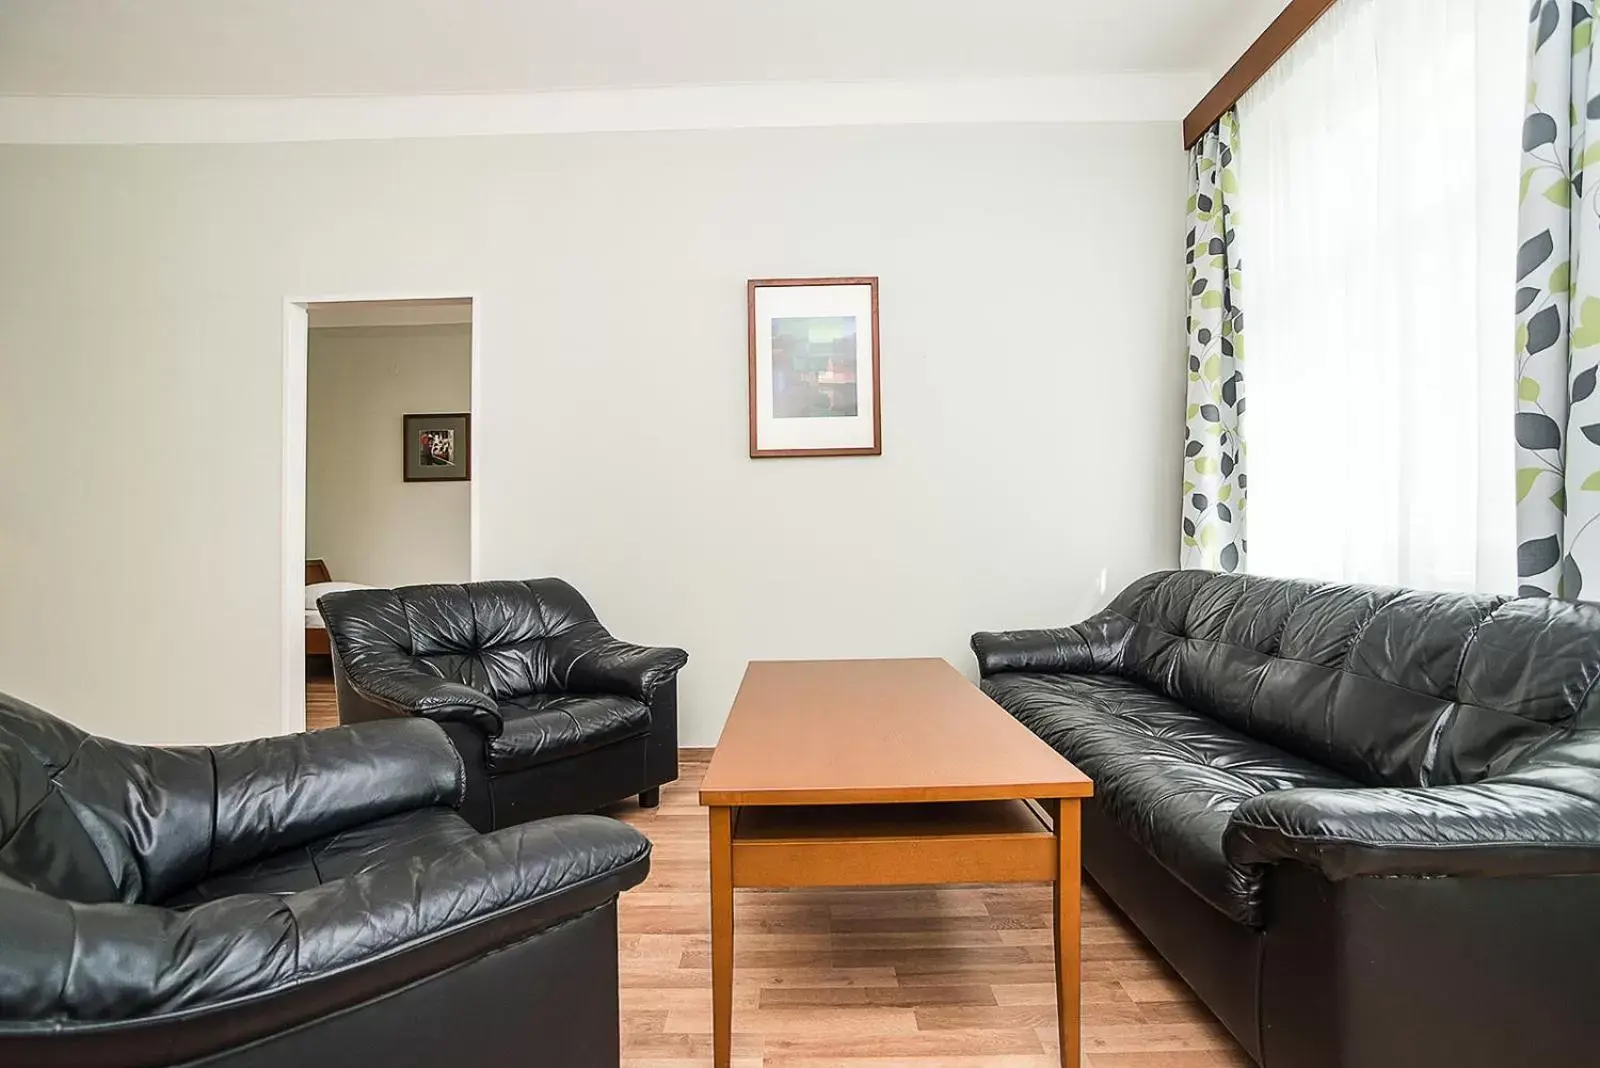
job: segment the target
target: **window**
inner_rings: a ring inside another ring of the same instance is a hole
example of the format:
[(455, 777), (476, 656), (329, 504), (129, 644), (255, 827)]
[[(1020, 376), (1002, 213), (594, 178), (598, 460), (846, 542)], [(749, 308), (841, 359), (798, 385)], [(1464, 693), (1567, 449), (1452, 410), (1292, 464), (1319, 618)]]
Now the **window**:
[(1514, 278), (1526, 5), (1505, 0), (1343, 0), (1240, 102), (1240, 226), (1248, 395), (1244, 426), (1249, 458), (1249, 568), (1252, 572), (1458, 590), (1515, 591), (1514, 392)]

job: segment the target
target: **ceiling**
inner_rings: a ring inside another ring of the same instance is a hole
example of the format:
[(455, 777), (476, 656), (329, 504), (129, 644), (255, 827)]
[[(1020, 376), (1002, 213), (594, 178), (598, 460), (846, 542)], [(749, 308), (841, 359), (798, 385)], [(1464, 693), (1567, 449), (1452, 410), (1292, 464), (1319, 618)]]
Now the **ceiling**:
[(1075, 76), (1117, 72), (1222, 72), (1285, 5), (1286, 0), (499, 0), (8, 0), (0, 5), (0, 95), (167, 96), (404, 96), (450, 93), (526, 93), (558, 89), (808, 81), (941, 80)]

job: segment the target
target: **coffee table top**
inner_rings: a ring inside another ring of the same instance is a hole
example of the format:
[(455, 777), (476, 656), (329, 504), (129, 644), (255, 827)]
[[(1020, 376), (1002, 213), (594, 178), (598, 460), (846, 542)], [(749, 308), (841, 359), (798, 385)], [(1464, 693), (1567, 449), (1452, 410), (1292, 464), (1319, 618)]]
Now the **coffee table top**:
[(1091, 781), (942, 659), (750, 662), (700, 791), (701, 805), (811, 805), (1086, 797), (1092, 794)]

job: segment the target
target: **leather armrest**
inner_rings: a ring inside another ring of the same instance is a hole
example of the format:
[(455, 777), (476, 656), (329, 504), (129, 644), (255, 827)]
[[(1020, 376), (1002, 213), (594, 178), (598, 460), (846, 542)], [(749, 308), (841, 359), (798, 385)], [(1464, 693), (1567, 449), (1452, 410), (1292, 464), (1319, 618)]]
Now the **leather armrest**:
[(397, 719), (212, 747), (210, 751), (215, 777), (215, 814), (209, 870), (218, 871), (400, 812), (441, 805), (459, 807), (465, 792), (465, 773), (459, 753), (438, 724), (415, 719)]
[(688, 654), (679, 648), (639, 646), (616, 639), (596, 623), (570, 629), (551, 641), (552, 678), (564, 691), (576, 693), (613, 693), (629, 696), (648, 703), (659, 686), (673, 679), (687, 663)]
[[(14, 973), (0, 960), (8, 1009), (25, 1017), (71, 1023), (152, 1022), (163, 1017), (229, 1008), (241, 1001), (302, 992), (316, 983), (338, 979), (345, 997), (363, 1001), (520, 941), (569, 918), (602, 906), (643, 879), (648, 870), (650, 842), (630, 827), (602, 817), (576, 815), (513, 827), (452, 847), (436, 855), (395, 860), (308, 891), (286, 895), (242, 894), (179, 911), (138, 905), (82, 905), (0, 883), (0, 926), (10, 959), (26, 966)], [(301, 997), (284, 1001), (280, 1025), (287, 1028), (344, 1008)]]
[[(607, 903), (645, 878), (649, 871), (650, 841), (636, 830), (615, 820), (598, 816), (564, 816), (502, 829), (457, 846), (434, 858), (381, 864), (357, 875), (287, 898), (299, 935), (298, 962), (302, 977), (382, 960), (384, 955), (467, 934), (477, 925), (496, 920), (501, 928), (492, 945), (506, 944)], [(479, 938), (453, 956), (450, 965), (476, 956), (488, 948)]]
[(1097, 674), (1116, 674), (1129, 630), (1129, 620), (1119, 613), (1104, 611), (1079, 624), (1068, 627), (1004, 632), (978, 632), (971, 637), (971, 645), (983, 677), (1002, 672)]
[(348, 684), (364, 699), (398, 713), (419, 716), (439, 722), (460, 722), (470, 724), (489, 737), (497, 737), (503, 732), (503, 721), (497, 702), (490, 696), (467, 685), (443, 679), (402, 663), (377, 667), (370, 663), (362, 663), (359, 669), (346, 661), (343, 666)]
[(1332, 881), (1364, 876), (1495, 876), (1600, 873), (1600, 805), (1583, 797), (1536, 785), (1494, 782), (1478, 784), (1412, 788), (1290, 789), (1253, 797), (1236, 808), (1224, 837), (1224, 852), (1235, 863), (1260, 864), (1293, 861), (1315, 868)]

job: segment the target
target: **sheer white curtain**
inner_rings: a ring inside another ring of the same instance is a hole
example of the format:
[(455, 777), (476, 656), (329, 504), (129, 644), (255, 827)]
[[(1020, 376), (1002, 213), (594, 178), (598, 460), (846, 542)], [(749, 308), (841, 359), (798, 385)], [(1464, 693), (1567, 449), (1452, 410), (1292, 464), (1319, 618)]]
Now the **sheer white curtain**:
[(1527, 4), (1522, 0), (1341, 0), (1240, 104), (1240, 233), (1247, 304), (1249, 398), (1243, 424), (1249, 459), (1249, 570), (1259, 573), (1459, 590), (1515, 591), (1514, 389), (1514, 276)]

